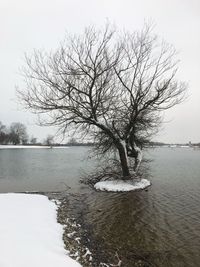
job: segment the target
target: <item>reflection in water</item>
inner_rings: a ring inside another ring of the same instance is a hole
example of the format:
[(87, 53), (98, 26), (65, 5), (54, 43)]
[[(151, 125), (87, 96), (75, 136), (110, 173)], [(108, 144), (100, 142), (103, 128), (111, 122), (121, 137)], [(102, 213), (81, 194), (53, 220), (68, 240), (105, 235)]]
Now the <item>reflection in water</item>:
[(87, 148), (72, 148), (68, 150), (56, 150), (41, 151), (31, 150), (10, 152), (0, 151), (0, 184), (1, 192), (33, 190), (48, 191), (63, 190), (65, 184), (71, 187), (71, 192), (76, 194), (67, 194), (70, 204), (71, 213), (80, 220), (89, 233), (91, 246), (96, 253), (96, 257), (105, 262), (112, 262), (113, 256), (117, 250), (124, 266), (133, 267), (133, 261), (140, 261), (146, 264), (139, 266), (180, 267), (199, 267), (200, 257), (199, 251), (200, 243), (200, 200), (199, 196), (200, 186), (199, 174), (200, 170), (200, 152), (185, 148), (172, 150), (167, 148), (156, 149), (148, 152), (147, 156), (155, 160), (150, 163), (150, 169), (152, 185), (147, 191), (120, 193), (97, 192), (88, 187), (79, 184), (79, 167), (90, 170), (95, 163), (80, 160), (87, 154)]

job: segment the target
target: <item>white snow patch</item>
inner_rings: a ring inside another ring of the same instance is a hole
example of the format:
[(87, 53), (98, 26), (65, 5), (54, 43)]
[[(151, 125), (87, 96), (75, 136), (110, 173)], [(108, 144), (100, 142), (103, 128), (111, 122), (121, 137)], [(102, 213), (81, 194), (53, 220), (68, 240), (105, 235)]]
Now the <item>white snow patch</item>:
[(76, 233), (76, 231), (75, 231), (71, 233), (69, 233), (66, 235), (70, 238), (72, 238)]
[(102, 181), (98, 182), (94, 185), (95, 189), (103, 191), (122, 192), (127, 191), (131, 191), (143, 189), (151, 185), (150, 181), (146, 179), (142, 179), (138, 181), (130, 180), (125, 180), (127, 181), (121, 180), (112, 180)]
[(0, 245), (0, 266), (5, 267), (42, 267), (46, 266), (51, 267), (80, 267), (81, 265), (77, 262), (69, 257), (62, 241), (63, 227), (57, 223), (56, 205), (45, 196), (28, 194), (19, 194), (10, 193), (6, 194), (0, 194), (0, 212), (1, 216), (0, 223), (0, 236), (1, 240)]
[(89, 256), (89, 261), (92, 261), (92, 255), (91, 257), (92, 254), (88, 248), (86, 248), (86, 251), (84, 255), (83, 254), (83, 258), (87, 258), (85, 257)]

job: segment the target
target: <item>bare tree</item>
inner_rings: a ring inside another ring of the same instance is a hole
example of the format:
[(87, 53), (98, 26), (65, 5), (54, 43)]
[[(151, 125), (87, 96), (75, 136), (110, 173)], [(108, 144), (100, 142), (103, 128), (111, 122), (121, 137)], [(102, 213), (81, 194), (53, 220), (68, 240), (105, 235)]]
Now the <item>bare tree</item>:
[(0, 123), (0, 144), (4, 144), (8, 143), (9, 139), (8, 132), (6, 126), (2, 124), (1, 120)]
[(134, 170), (137, 171), (141, 158), (141, 151), (144, 145), (158, 128), (161, 122), (162, 111), (170, 108), (182, 101), (186, 87), (184, 83), (180, 83), (175, 80), (177, 70), (176, 51), (164, 42), (160, 43), (158, 37), (151, 35), (151, 27), (145, 26), (141, 32), (125, 33), (119, 35), (117, 31), (108, 25), (102, 30), (97, 30), (92, 27), (86, 28), (83, 34), (78, 36), (68, 36), (63, 44), (53, 53), (48, 54), (37, 50), (31, 57), (26, 56), (26, 65), (24, 72), (26, 90), (18, 89), (18, 95), (25, 105), (35, 113), (48, 113), (48, 120), (43, 121), (42, 125), (56, 125), (63, 133), (72, 128), (85, 135), (89, 135), (93, 137), (97, 146), (98, 153), (103, 154), (112, 150), (117, 152), (121, 166), (123, 179), (130, 177), (130, 169), (128, 157), (134, 159)]
[(11, 124), (9, 132), (9, 136), (10, 142), (14, 144), (14, 145), (21, 144), (19, 143), (23, 144), (27, 144), (28, 140), (28, 135), (26, 130), (26, 126), (24, 124), (17, 122)]
[(44, 141), (44, 144), (48, 146), (52, 146), (54, 137), (52, 135), (48, 135)]
[(37, 144), (37, 138), (33, 136), (31, 136), (30, 140), (30, 144), (34, 145)]

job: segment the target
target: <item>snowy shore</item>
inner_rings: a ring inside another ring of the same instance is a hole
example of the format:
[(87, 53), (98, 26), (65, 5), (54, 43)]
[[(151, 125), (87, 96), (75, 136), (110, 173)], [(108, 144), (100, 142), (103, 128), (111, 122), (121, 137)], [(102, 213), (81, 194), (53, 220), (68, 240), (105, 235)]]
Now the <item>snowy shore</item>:
[(8, 267), (12, 266), (19, 267), (45, 267), (43, 266), (53, 267), (57, 266), (62, 267), (82, 267), (79, 263), (69, 257), (68, 253), (64, 248), (64, 244), (62, 240), (63, 228), (57, 221), (56, 204), (49, 200), (46, 196), (30, 194), (6, 193), (8, 194), (0, 194), (0, 212), (1, 216), (0, 225), (0, 234), (1, 238), (0, 247), (1, 254), (0, 261), (0, 266)]

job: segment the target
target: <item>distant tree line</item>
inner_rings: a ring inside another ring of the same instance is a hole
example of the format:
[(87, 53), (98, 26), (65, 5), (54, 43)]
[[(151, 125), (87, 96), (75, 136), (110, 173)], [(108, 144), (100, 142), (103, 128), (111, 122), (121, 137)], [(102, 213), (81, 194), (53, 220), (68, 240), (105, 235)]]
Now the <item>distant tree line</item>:
[(82, 142), (73, 137), (74, 138), (72, 138), (64, 145), (71, 146), (94, 146), (95, 145), (94, 142), (90, 141), (84, 142)]
[(68, 142), (64, 144), (56, 143), (54, 141), (54, 137), (51, 135), (47, 135), (47, 136), (43, 141), (42, 143), (37, 141), (37, 138), (33, 136), (28, 135), (26, 126), (22, 123), (18, 122), (14, 122), (9, 126), (4, 125), (0, 120), (0, 145), (6, 145), (10, 144), (15, 145), (34, 145), (55, 146), (79, 146), (81, 145), (86, 146), (93, 145), (93, 143), (89, 142), (78, 142), (75, 138), (71, 138)]
[(2, 145), (11, 144), (16, 145), (21, 144), (25, 145), (26, 144), (36, 144), (37, 142), (37, 138), (33, 137), (31, 137), (29, 138), (26, 127), (23, 123), (18, 122), (14, 122), (9, 126), (8, 127), (6, 126), (0, 121), (0, 144)]

